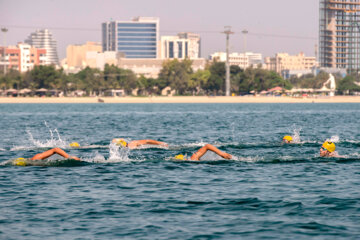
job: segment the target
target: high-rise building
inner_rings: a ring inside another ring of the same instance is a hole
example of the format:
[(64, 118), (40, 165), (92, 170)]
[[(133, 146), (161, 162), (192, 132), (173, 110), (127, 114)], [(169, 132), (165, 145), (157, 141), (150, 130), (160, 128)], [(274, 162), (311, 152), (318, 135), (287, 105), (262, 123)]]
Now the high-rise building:
[(138, 17), (130, 21), (113, 21), (102, 23), (102, 46), (103, 52), (108, 51), (113, 51), (120, 52), (124, 53), (126, 58), (158, 58), (159, 27), (159, 19), (150, 17)]
[(350, 72), (354, 70), (358, 71), (360, 68), (360, 61), (359, 57), (360, 51), (360, 31), (359, 33), (360, 25), (360, 15), (357, 13), (360, 12), (360, 0), (320, 0), (319, 40), (319, 57), (320, 67), (333, 68), (344, 68), (349, 70)]
[(53, 39), (52, 33), (47, 29), (41, 29), (43, 30), (38, 30), (30, 35), (25, 41), (25, 43), (29, 43), (28, 44), (37, 48), (46, 49), (47, 58), (47, 62), (44, 64), (53, 64), (58, 65), (59, 61), (57, 51), (57, 44), (55, 39)]
[(200, 58), (200, 35), (192, 33), (180, 33), (176, 36), (161, 36), (161, 58), (166, 59), (171, 59), (175, 58), (179, 59), (183, 59), (187, 58), (192, 59), (196, 59)]

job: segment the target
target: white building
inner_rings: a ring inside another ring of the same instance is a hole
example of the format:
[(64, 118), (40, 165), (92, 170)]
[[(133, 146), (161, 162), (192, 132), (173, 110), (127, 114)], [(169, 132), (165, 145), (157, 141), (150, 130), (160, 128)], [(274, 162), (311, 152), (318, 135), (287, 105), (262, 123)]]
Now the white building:
[(187, 58), (192, 59), (200, 59), (200, 35), (192, 33), (180, 33), (176, 36), (161, 36), (161, 59), (183, 59)]
[(44, 49), (46, 49), (47, 59), (46, 65), (47, 64), (53, 64), (58, 65), (59, 61), (57, 51), (57, 44), (51, 33), (48, 29), (41, 29), (43, 30), (38, 30), (30, 35), (25, 41), (25, 43), (27, 43), (37, 48)]
[[(230, 65), (234, 65), (238, 66), (243, 69), (245, 69), (249, 67), (257, 67), (257, 65), (262, 64), (262, 54), (258, 53), (247, 52), (245, 53), (230, 53), (229, 56), (229, 61)], [(224, 52), (216, 52), (210, 56), (210, 60), (215, 60), (223, 62), (226, 62), (226, 53)]]

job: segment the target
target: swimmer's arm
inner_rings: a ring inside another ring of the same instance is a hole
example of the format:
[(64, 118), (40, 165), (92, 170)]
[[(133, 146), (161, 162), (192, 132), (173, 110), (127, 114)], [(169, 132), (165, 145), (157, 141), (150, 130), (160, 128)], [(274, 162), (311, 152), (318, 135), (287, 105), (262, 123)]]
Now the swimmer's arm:
[(206, 144), (205, 146), (201, 148), (196, 152), (192, 155), (190, 159), (193, 160), (200, 160), (200, 159), (208, 150), (212, 151), (222, 157), (226, 159), (231, 159), (232, 157), (233, 156), (229, 154), (221, 151), (219, 149), (214, 146), (210, 144)]
[(51, 149), (42, 153), (37, 154), (32, 157), (31, 160), (43, 160), (55, 154), (57, 154), (65, 158), (69, 158), (77, 160), (81, 160), (77, 157), (68, 155), (65, 151), (59, 148), (54, 148), (52, 149)]
[(162, 145), (166, 147), (168, 146), (167, 143), (163, 142), (150, 139), (145, 139), (143, 140), (135, 140), (129, 143), (129, 147), (132, 148), (147, 144), (154, 145)]

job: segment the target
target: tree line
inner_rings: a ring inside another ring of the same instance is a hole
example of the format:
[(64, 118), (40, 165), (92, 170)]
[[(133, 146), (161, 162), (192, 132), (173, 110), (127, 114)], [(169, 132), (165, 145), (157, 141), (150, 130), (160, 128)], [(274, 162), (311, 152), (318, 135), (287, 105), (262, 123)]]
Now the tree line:
[[(0, 88), (4, 90), (12, 88), (20, 90), (24, 88), (28, 88), (32, 90), (43, 88), (63, 91), (65, 96), (70, 92), (77, 90), (85, 91), (87, 95), (102, 95), (106, 90), (113, 89), (122, 89), (130, 96), (136, 88), (139, 95), (159, 95), (164, 88), (168, 86), (179, 95), (224, 95), (225, 91), (225, 63), (216, 61), (210, 62), (206, 64), (205, 69), (194, 71), (192, 68), (192, 61), (187, 59), (180, 61), (176, 59), (164, 62), (161, 70), (157, 78), (148, 78), (142, 75), (138, 76), (131, 70), (119, 68), (116, 66), (106, 64), (103, 71), (88, 67), (75, 74), (65, 74), (63, 69), (56, 69), (53, 65), (36, 66), (30, 71), (23, 73), (11, 69), (6, 75), (0, 75)], [(231, 92), (237, 95), (243, 95), (251, 93), (257, 93), (278, 86), (285, 88), (283, 89), (300, 88), (321, 88), (323, 84), (329, 77), (327, 73), (321, 72), (317, 75), (309, 74), (298, 77), (294, 76), (289, 79), (283, 79), (280, 75), (275, 72), (262, 69), (261, 66), (251, 67), (244, 70), (237, 66), (231, 66), (230, 70)], [(336, 75), (337, 90), (339, 94), (350, 94), (360, 91), (360, 86), (356, 84), (358, 80), (357, 75), (347, 75), (344, 79), (341, 75)]]

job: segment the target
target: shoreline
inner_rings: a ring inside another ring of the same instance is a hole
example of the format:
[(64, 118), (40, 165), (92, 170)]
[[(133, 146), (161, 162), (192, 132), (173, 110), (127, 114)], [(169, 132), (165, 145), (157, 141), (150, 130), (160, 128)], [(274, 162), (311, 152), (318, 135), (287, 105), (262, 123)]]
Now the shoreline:
[(13, 103), (360, 103), (360, 96), (339, 96), (329, 97), (325, 96), (317, 97), (306, 97), (302, 98), (286, 97), (277, 97), (271, 96), (267, 97), (263, 96), (217, 96), (213, 97), (209, 96), (176, 96), (170, 97), (154, 96), (152, 97), (103, 97), (99, 98), (104, 102), (99, 102), (98, 97), (0, 97), (0, 104)]

